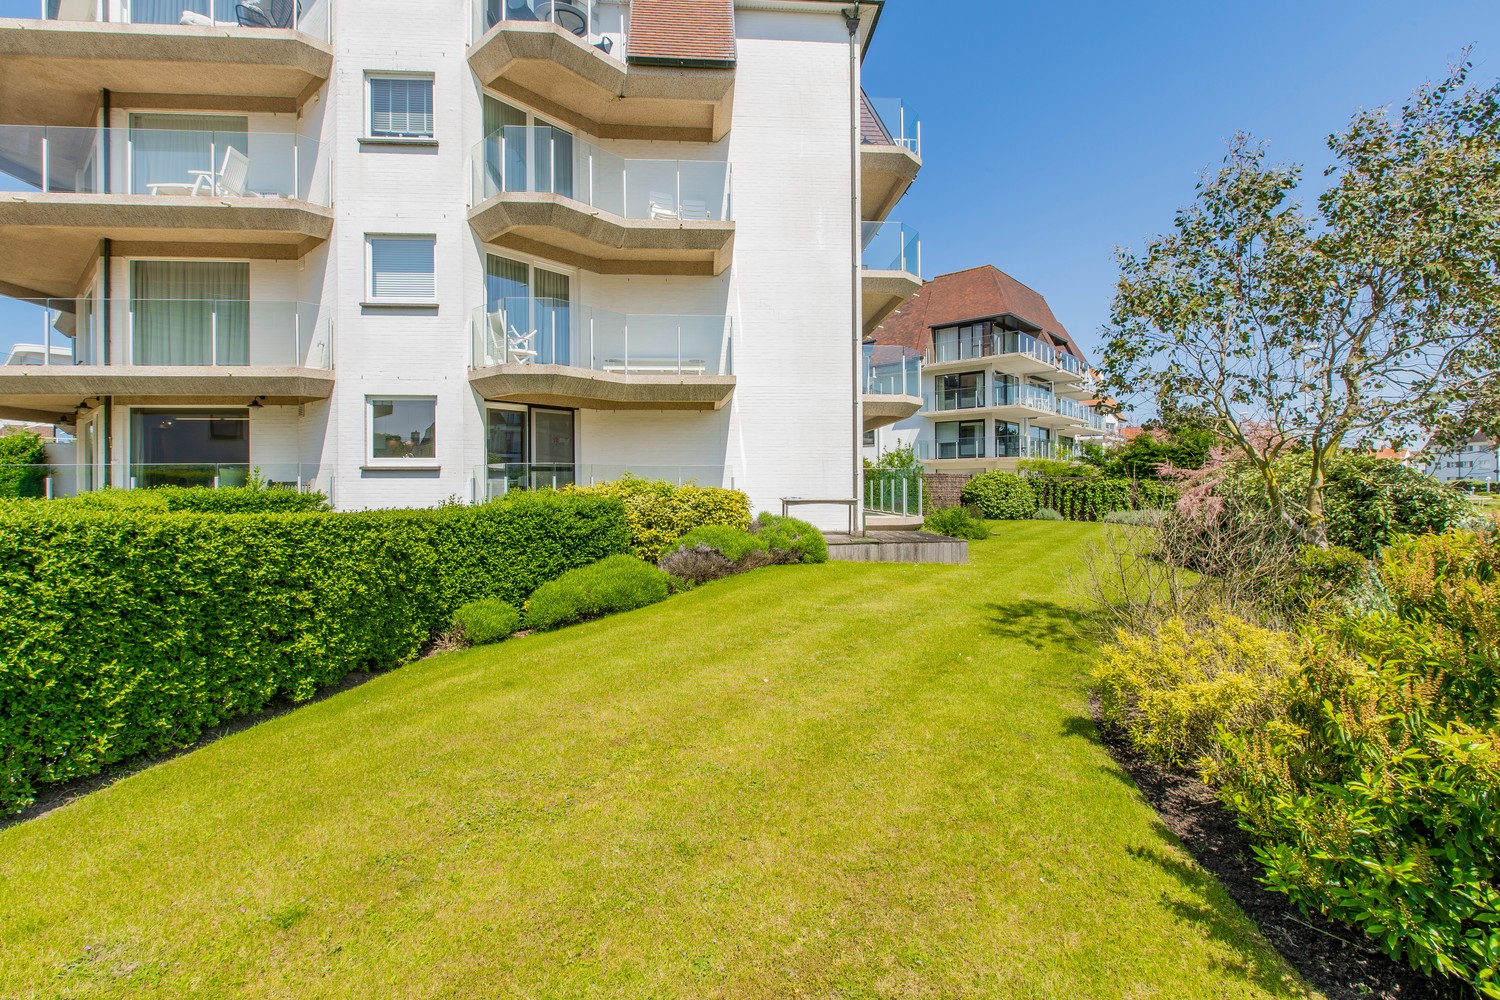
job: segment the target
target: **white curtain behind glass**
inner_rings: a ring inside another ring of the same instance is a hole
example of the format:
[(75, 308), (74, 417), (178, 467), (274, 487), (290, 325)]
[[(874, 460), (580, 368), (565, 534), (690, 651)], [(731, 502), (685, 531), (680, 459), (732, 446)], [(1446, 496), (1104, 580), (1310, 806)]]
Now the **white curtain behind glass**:
[(133, 261), (131, 265), (131, 331), (133, 363), (143, 365), (247, 365), (249, 361), (249, 265), (245, 262), (182, 261)]

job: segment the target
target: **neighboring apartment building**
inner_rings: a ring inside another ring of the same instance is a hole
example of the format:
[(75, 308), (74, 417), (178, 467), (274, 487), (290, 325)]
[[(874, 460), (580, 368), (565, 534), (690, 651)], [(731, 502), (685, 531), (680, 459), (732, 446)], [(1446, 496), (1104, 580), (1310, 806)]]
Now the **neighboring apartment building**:
[(912, 399), (912, 413), (887, 429), (867, 431), (864, 445), (869, 460), (897, 447), (912, 446), (927, 471), (971, 474), (996, 469), (1013, 470), (1022, 457), (1064, 458), (1076, 453), (1079, 440), (1103, 437), (1107, 423), (1089, 402), (1095, 397), (1085, 359), (1041, 295), (991, 265), (935, 277), (878, 328), (873, 338), (877, 361), (899, 351), (921, 357), (920, 398)]
[(1481, 434), (1475, 434), (1459, 447), (1446, 451), (1433, 453), (1429, 470), (1430, 474), (1444, 482), (1466, 480), (1487, 483), (1500, 483), (1500, 452), (1496, 442)]
[[(920, 133), (902, 109), (866, 98), (859, 67), (882, 4), (825, 0), (279, 0), (48, 0), (44, 19), (0, 21), (0, 292), (39, 307), (21, 364), (0, 366), (0, 416), (55, 422), (78, 432), (81, 486), (240, 481), (255, 467), (269, 480), (318, 486), (342, 509), (482, 499), (511, 489), (616, 477), (625, 472), (743, 488), (757, 509), (776, 509), (781, 497), (858, 497), (863, 402), (860, 339), (920, 285), (917, 239), (888, 216), (920, 169)], [(842, 524), (838, 510), (811, 516)]]

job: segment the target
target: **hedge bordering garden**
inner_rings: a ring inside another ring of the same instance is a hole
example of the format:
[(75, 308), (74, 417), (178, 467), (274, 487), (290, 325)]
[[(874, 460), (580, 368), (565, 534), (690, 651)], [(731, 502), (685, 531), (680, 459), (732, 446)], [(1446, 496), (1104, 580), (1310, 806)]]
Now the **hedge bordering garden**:
[(302, 701), (356, 669), (390, 669), (414, 657), (463, 602), (492, 596), (518, 604), (544, 583), (572, 569), (631, 549), (631, 533), (621, 501), (604, 495), (520, 493), (483, 506), (377, 512), (228, 514), (163, 512), (150, 501), (108, 509), (31, 500), (0, 504), (0, 812), (23, 807), (36, 787), (96, 773), (114, 762), (189, 744), (207, 727), (259, 710), (279, 695)]

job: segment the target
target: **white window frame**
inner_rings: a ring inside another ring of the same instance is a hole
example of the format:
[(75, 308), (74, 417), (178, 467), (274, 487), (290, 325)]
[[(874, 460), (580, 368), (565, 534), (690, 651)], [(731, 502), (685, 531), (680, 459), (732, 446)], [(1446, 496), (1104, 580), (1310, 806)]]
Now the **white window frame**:
[[(391, 392), (387, 393), (368, 393), (364, 395), (365, 430), (365, 468), (380, 469), (435, 470), (440, 466), (437, 452), (436, 429), (439, 422), (439, 396), (432, 394)], [(417, 400), (431, 401), (433, 405), (434, 453), (433, 457), (391, 458), (374, 456), (374, 428), (373, 403), (377, 401)]]
[[(364, 241), (365, 296), (362, 306), (369, 308), (420, 308), (435, 309), (440, 305), (436, 296), (438, 267), (437, 262), (437, 235), (433, 233), (401, 233), (380, 232), (365, 234)], [(433, 243), (433, 276), (434, 296), (426, 299), (398, 298), (378, 298), (374, 291), (373, 252), (373, 241), (382, 239), (399, 240), (427, 240)]]
[[(434, 73), (429, 71), (372, 71), (365, 72), (364, 95), (364, 123), (360, 140), (361, 144), (390, 145), (416, 145), (433, 146), (437, 145), (436, 135), (438, 108)], [(432, 132), (427, 135), (377, 135), (373, 127), (374, 104), (373, 99), (373, 81), (378, 80), (408, 80), (425, 79), (432, 85), (433, 113)]]

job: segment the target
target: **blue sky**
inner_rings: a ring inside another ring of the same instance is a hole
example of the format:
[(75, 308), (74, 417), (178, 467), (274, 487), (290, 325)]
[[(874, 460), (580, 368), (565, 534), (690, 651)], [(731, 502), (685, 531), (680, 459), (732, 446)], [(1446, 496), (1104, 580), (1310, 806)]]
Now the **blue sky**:
[(1196, 176), (1219, 161), (1227, 139), (1240, 129), (1270, 140), (1273, 158), (1322, 168), (1328, 160), (1325, 139), (1357, 109), (1401, 102), (1422, 81), (1438, 77), (1471, 44), (1476, 78), (1487, 83), (1500, 75), (1500, 3), (1495, 0), (1257, 0), (1253, 3), (995, 3), (982, 0), (889, 0), (864, 66), (865, 87), (872, 96), (904, 98), (923, 121), (924, 167), (913, 189), (890, 217), (914, 225), (922, 238), (926, 277), (991, 262), (1044, 294), (1057, 316), (1093, 358), (1108, 314), (1116, 270), (1112, 252), (1169, 227), (1174, 210), (1190, 202)]
[[(1190, 200), (1195, 176), (1218, 161), (1228, 137), (1240, 129), (1270, 140), (1275, 158), (1321, 167), (1327, 157), (1323, 139), (1357, 108), (1401, 101), (1419, 82), (1436, 77), (1470, 44), (1481, 81), (1500, 77), (1500, 3), (1495, 0), (1258, 0), (1254, 3), (995, 3), (988, 0), (889, 0), (865, 67), (866, 89), (875, 97), (902, 97), (923, 119), (925, 165), (916, 185), (892, 216), (921, 232), (926, 276), (992, 262), (1043, 293), (1061, 320), (1093, 357), (1107, 316), (1115, 273), (1113, 248), (1136, 245), (1169, 224), (1174, 210)], [(0, 0), (0, 16), (37, 17), (40, 0)], [(0, 325), (15, 316), (0, 303)]]

